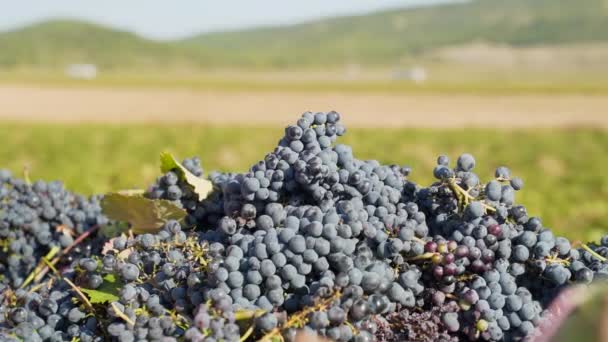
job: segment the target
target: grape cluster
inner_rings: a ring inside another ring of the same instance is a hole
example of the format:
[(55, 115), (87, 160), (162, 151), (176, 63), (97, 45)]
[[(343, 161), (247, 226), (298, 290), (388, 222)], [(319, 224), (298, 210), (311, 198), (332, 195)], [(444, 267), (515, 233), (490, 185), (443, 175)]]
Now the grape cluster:
[[(106, 340), (127, 341), (159, 340), (168, 341), (183, 337), (191, 322), (193, 312), (208, 300), (216, 300), (212, 288), (205, 286), (206, 273), (211, 249), (205, 242), (200, 242), (195, 234), (186, 235), (177, 221), (168, 221), (157, 234), (143, 234), (135, 237), (119, 236), (107, 242), (103, 252), (98, 256), (81, 258), (61, 271), (61, 280), (49, 287), (42, 286), (29, 293), (22, 290), (4, 293), (4, 301), (13, 304), (5, 306), (9, 311), (3, 327), (15, 336), (27, 340), (41, 340), (60, 341), (76, 339), (80, 341), (102, 341)], [(94, 302), (87, 304), (78, 293), (77, 289), (102, 291), (115, 295), (102, 305)], [(14, 311), (26, 313), (26, 319), (14, 318)]]
[[(21, 179), (15, 178), (8, 170), (0, 170), (0, 287), (7, 285), (16, 287), (20, 286), (28, 275), (36, 266), (41, 258), (54, 248), (63, 249), (73, 244), (75, 237), (94, 227), (106, 225), (109, 220), (101, 213), (100, 196), (93, 196), (89, 198), (74, 194), (66, 190), (61, 182), (57, 181), (50, 182), (38, 181), (31, 184)], [(88, 256), (100, 252), (95, 249), (95, 244), (87, 244), (72, 248), (68, 261), (84, 256)]]
[[(83, 341), (218, 341), (294, 339), (299, 328), (339, 341), (456, 341), (460, 340), (521, 341), (531, 338), (539, 325), (551, 316), (548, 305), (570, 283), (586, 284), (608, 277), (608, 236), (596, 244), (575, 246), (563, 237), (557, 237), (514, 199), (525, 184), (505, 167), (496, 168), (495, 177), (485, 184), (474, 171), (477, 162), (471, 154), (462, 154), (451, 167), (448, 156), (440, 156), (433, 171), (436, 181), (425, 188), (410, 181), (410, 167), (356, 159), (351, 148), (336, 142), (346, 132), (338, 113), (306, 113), (293, 125), (287, 126), (275, 149), (244, 173), (211, 173), (214, 190), (202, 201), (177, 169), (164, 174), (146, 191), (147, 198), (171, 200), (189, 213), (184, 222), (167, 221), (160, 231), (135, 236), (124, 234), (102, 243), (94, 238), (84, 245), (89, 249), (72, 254), (45, 280), (17, 289), (51, 246), (66, 246), (64, 225), (79, 234), (108, 221), (100, 213), (97, 196), (88, 201), (64, 190), (55, 183), (27, 184), (0, 172), (0, 237), (8, 242), (1, 253), (9, 253), (0, 264), (10, 274), (0, 295), (0, 336), (36, 341), (57, 341), (77, 339)], [(185, 159), (182, 165), (195, 176), (203, 176), (199, 158)], [(92, 290), (115, 293), (102, 303), (86, 303)], [(46, 244), (39, 242), (39, 236), (51, 236)], [(44, 214), (55, 207), (54, 217)]]

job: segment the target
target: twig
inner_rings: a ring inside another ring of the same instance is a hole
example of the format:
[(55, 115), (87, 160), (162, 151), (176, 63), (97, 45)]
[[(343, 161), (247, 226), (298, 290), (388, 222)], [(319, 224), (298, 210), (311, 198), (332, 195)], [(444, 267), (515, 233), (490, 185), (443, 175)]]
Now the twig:
[(428, 242), (424, 240), (415, 236), (411, 239), (418, 242), (424, 245), (425, 244)]
[(113, 309), (117, 316), (121, 318), (126, 321), (126, 322), (132, 326), (136, 325), (135, 324), (135, 322), (134, 322), (116, 306), (114, 302), (112, 302), (111, 305)]
[[(28, 276), (25, 281), (21, 284), (20, 288), (23, 288), (30, 284), (40, 272), (45, 268), (45, 264), (44, 260), (48, 260), (47, 261), (55, 256), (59, 250), (59, 248), (55, 246), (47, 253), (34, 269)], [(48, 271), (48, 266), (47, 268), (47, 273)]]
[(68, 279), (66, 278), (62, 278), (78, 295), (93, 314), (95, 314), (95, 310), (92, 304), (80, 289), (72, 282)]
[(246, 341), (252, 334), (254, 331), (255, 323), (252, 323), (250, 327), (247, 330), (241, 337), (239, 341), (242, 342)]
[(581, 247), (591, 254), (593, 256), (602, 262), (604, 262), (608, 261), (608, 259), (607, 259), (591, 249), (590, 247), (583, 243), (580, 243)]
[[(447, 182), (448, 187), (454, 192), (463, 210), (465, 205), (468, 205), (470, 200), (475, 200), (476, 198), (472, 196), (469, 192), (465, 190), (459, 185), (455, 181), (455, 179), (449, 179)], [(480, 202), (486, 211), (495, 212), (497, 208), (487, 205), (486, 203)]]
[[(99, 229), (99, 226), (95, 226), (83, 233), (74, 240), (74, 242), (65, 248), (52, 260), (51, 260), (50, 264), (54, 266), (60, 261), (60, 259), (68, 253), (90, 235)], [(38, 282), (48, 273), (49, 269), (48, 265), (41, 271), (35, 277), (33, 281)]]
[(289, 328), (296, 327), (301, 328), (305, 324), (308, 319), (309, 314), (316, 311), (322, 311), (326, 310), (327, 306), (335, 300), (341, 297), (341, 292), (337, 289), (331, 296), (322, 299), (313, 306), (307, 307), (296, 313), (290, 316), (288, 320), (279, 327), (277, 327), (270, 331), (259, 340), (261, 342), (267, 342), (274, 341), (275, 337), (281, 340), (284, 340), (281, 334), (282, 331)]
[(255, 317), (263, 315), (267, 311), (259, 309), (257, 310), (237, 310), (235, 313), (235, 320), (239, 321), (243, 320), (247, 320)]

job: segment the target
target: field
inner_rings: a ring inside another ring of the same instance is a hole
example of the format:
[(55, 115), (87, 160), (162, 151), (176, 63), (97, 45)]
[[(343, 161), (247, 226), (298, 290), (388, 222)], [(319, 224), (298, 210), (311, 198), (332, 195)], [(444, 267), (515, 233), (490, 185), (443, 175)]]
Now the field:
[[(523, 177), (527, 184), (517, 199), (528, 206), (531, 215), (541, 215), (546, 225), (553, 228), (559, 233), (575, 239), (597, 238), (608, 226), (605, 219), (608, 214), (608, 180), (604, 175), (608, 162), (604, 155), (608, 148), (608, 135), (605, 131), (588, 128), (568, 129), (526, 129), (510, 130), (488, 129), (468, 129), (356, 128), (349, 131), (342, 141), (353, 146), (359, 158), (374, 158), (386, 163), (409, 164), (414, 170), (411, 179), (421, 184), (432, 182), (432, 171), (436, 155), (445, 153), (455, 159), (460, 152), (470, 152), (477, 156), (478, 172), (485, 180), (491, 176), (495, 167), (505, 164), (511, 167), (514, 174)], [(181, 158), (199, 154), (206, 170), (222, 170), (243, 171), (270, 151), (282, 133), (279, 126), (223, 126), (188, 124), (125, 125), (97, 124), (35, 124), (13, 123), (0, 126), (0, 159), (3, 165), (19, 174), (26, 165), (32, 179), (62, 179), (70, 189), (87, 193), (95, 193), (128, 188), (142, 188), (154, 180), (158, 173), (158, 153), (167, 149)]]
[(585, 126), (608, 127), (608, 119), (604, 111), (608, 106), (608, 97), (570, 94), (558, 95), (533, 94), (525, 95), (408, 94), (401, 95), (380, 93), (267, 91), (261, 92), (211, 90), (163, 89), (130, 88), (126, 89), (97, 88), (43, 87), (0, 85), (0, 119), (18, 121), (134, 123), (145, 121), (169, 123), (208, 123), (220, 125), (274, 125), (283, 126), (291, 121), (294, 114), (307, 110), (336, 110), (347, 115), (349, 125), (359, 127), (422, 127), (435, 128), (474, 127), (516, 128)]

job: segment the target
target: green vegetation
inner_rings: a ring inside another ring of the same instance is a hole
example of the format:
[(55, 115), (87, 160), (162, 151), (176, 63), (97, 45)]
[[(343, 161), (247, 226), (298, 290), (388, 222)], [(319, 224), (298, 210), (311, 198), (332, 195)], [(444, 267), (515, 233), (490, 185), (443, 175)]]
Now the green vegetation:
[(47, 67), (62, 67), (67, 64), (81, 62), (94, 63), (106, 69), (124, 67), (168, 67), (177, 66), (212, 67), (216, 66), (277, 68), (294, 67), (328, 67), (356, 63), (371, 65), (393, 66), (403, 59), (441, 47), (481, 41), (519, 46), (608, 41), (608, 6), (604, 0), (557, 1), (553, 0), (477, 0), (472, 2), (447, 4), (420, 8), (398, 9), (359, 16), (327, 19), (284, 27), (255, 29), (233, 32), (204, 34), (181, 41), (165, 42), (150, 41), (130, 33), (76, 21), (53, 21), (10, 32), (0, 34), (0, 67), (13, 68), (26, 66)]
[(82, 88), (89, 87), (179, 89), (258, 92), (269, 91), (316, 93), (331, 92), (358, 93), (390, 93), (415, 94), (419, 93), (444, 94), (570, 94), (603, 95), (608, 93), (608, 79), (605, 72), (601, 72), (592, 68), (584, 71), (574, 70), (518, 70), (505, 69), (499, 70), (489, 68), (440, 65), (429, 65), (427, 69), (432, 77), (421, 85), (407, 80), (390, 80), (390, 70), (374, 71), (376, 77), (348, 80), (335, 73), (320, 74), (318, 77), (298, 78), (299, 74), (288, 71), (272, 71), (264, 72), (244, 71), (235, 76), (234, 72), (218, 72), (210, 74), (194, 71), (186, 75), (179, 72), (165, 72), (161, 74), (152, 74), (147, 72), (137, 73), (132, 71), (118, 70), (101, 73), (95, 80), (84, 80), (72, 79), (59, 72), (16, 71), (0, 72), (0, 84), (20, 84), (52, 87), (56, 86)]
[(281, 28), (268, 28), (234, 32), (205, 34), (188, 41), (198, 45), (203, 53), (214, 63), (229, 63), (233, 65), (243, 65), (285, 67), (308, 65), (341, 65), (348, 63), (394, 65), (404, 58), (441, 47), (480, 41), (521, 46), (599, 41), (608, 41), (608, 5), (602, 0), (557, 1), (553, 0), (478, 0), (469, 2), (410, 9), (394, 10), (360, 16), (329, 19)]
[[(485, 179), (490, 178), (495, 167), (504, 164), (510, 166), (514, 174), (523, 178), (527, 183), (517, 199), (528, 207), (531, 215), (541, 215), (548, 226), (571, 238), (586, 240), (598, 238), (600, 232), (608, 230), (608, 224), (605, 219), (608, 215), (608, 179), (604, 174), (608, 161), (604, 156), (608, 146), (608, 136), (605, 131), (589, 129), (504, 131), (500, 130), (486, 130), (353, 129), (342, 139), (346, 143), (351, 144), (358, 155), (364, 158), (375, 158), (387, 163), (410, 164), (414, 170), (411, 179), (423, 185), (432, 181), (432, 171), (435, 161), (431, 156), (446, 153), (454, 159), (462, 152), (472, 152), (477, 158), (479, 174)], [(19, 173), (26, 165), (32, 179), (63, 179), (70, 189), (87, 193), (107, 192), (112, 190), (141, 188), (151, 183), (159, 175), (158, 160), (160, 152), (168, 150), (181, 158), (196, 155), (201, 157), (206, 170), (244, 170), (271, 149), (282, 133), (275, 128), (236, 127), (232, 128), (188, 125), (166, 127), (149, 125), (120, 126), (102, 125), (49, 125), (3, 124), (0, 128), (2, 139), (0, 154), (1, 165)]]
[(99, 67), (107, 69), (119, 66), (124, 67), (138, 65), (143, 67), (147, 65), (154, 66), (178, 63), (190, 58), (185, 54), (174, 44), (150, 41), (139, 37), (134, 34), (83, 22), (62, 20), (63, 21), (51, 21), (33, 25), (23, 29), (0, 34), (0, 45), (3, 49), (0, 53), (0, 67), (11, 68), (24, 66), (53, 67), (62, 68), (71, 63), (96, 63)]

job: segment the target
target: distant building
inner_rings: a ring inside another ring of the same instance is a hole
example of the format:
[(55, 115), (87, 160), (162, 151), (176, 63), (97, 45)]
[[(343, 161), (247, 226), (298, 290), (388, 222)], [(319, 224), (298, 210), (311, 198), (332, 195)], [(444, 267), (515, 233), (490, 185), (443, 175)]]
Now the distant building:
[(392, 73), (392, 78), (396, 80), (407, 80), (412, 81), (416, 83), (423, 83), (428, 80), (428, 75), (426, 69), (422, 67), (417, 66), (406, 70), (397, 70)]
[(98, 72), (96, 66), (92, 64), (72, 64), (67, 66), (65, 70), (65, 74), (69, 77), (75, 79), (91, 80), (96, 78)]

